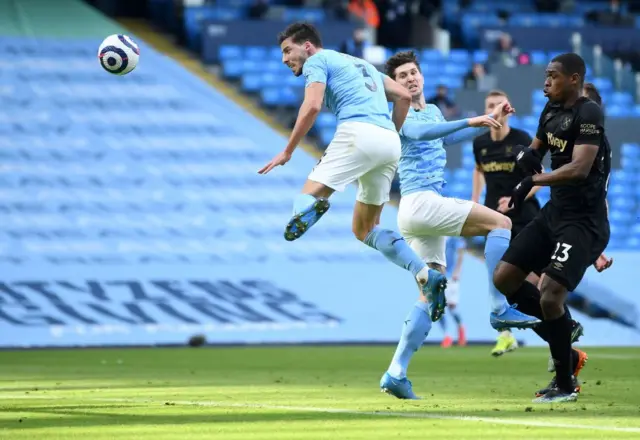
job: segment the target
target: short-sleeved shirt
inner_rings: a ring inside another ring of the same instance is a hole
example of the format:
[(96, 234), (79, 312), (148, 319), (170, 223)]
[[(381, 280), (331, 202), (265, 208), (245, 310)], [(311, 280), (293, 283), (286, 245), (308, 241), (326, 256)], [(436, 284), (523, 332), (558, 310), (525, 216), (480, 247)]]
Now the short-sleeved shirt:
[[(486, 133), (474, 139), (473, 144), (473, 149), (476, 165), (484, 174), (486, 185), (486, 195), (484, 203), (489, 209), (497, 210), (501, 197), (510, 197), (514, 188), (527, 176), (523, 170), (517, 166), (516, 158), (518, 153), (525, 147), (530, 145), (532, 140), (528, 133), (522, 130), (511, 128), (504, 140), (496, 141), (492, 140), (490, 133)], [(511, 210), (506, 213), (515, 225), (523, 226), (534, 218), (540, 208), (538, 199), (534, 196), (526, 201), (520, 210)]]
[(597, 155), (586, 179), (581, 181), (551, 186), (551, 203), (557, 208), (568, 214), (606, 213), (606, 197), (608, 181), (610, 173), (610, 147), (604, 132), (603, 119), (603, 114), (600, 107), (594, 102), (586, 98), (579, 98), (573, 106), (568, 108), (558, 104), (548, 103), (545, 107), (541, 115), (536, 136), (542, 143), (542, 152), (551, 151), (551, 169), (555, 170), (571, 162), (575, 145), (596, 145), (599, 149)]
[(358, 58), (332, 50), (323, 49), (307, 59), (303, 66), (302, 72), (305, 78), (306, 87), (314, 83), (326, 84), (325, 95), (325, 102), (327, 106), (336, 116), (339, 124), (348, 121), (362, 122), (371, 124), (395, 131), (395, 126), (392, 122), (384, 87), (384, 75), (368, 62)]

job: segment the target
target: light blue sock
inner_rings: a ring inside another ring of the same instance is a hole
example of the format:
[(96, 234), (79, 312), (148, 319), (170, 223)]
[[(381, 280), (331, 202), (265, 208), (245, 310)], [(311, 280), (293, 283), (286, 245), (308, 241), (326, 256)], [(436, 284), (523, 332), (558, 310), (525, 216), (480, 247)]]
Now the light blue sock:
[(491, 311), (499, 315), (505, 312), (509, 307), (506, 297), (495, 288), (493, 281), (493, 274), (496, 267), (509, 246), (511, 235), (511, 231), (507, 229), (495, 229), (489, 233), (486, 240), (484, 254), (489, 280), (489, 290), (491, 307)]
[(425, 263), (420, 259), (405, 241), (403, 237), (398, 233), (391, 230), (375, 227), (367, 236), (364, 241), (365, 244), (379, 251), (389, 260), (398, 266), (412, 272), (415, 277), (420, 271), (426, 267)]
[(312, 204), (317, 200), (313, 195), (305, 194), (298, 194), (294, 200), (293, 215), (297, 214), (308, 207)]
[(447, 334), (446, 331), (447, 327), (446, 322), (446, 317), (444, 314), (439, 321), (437, 322), (439, 322), (444, 334), (446, 335)]
[(405, 378), (409, 363), (413, 355), (422, 345), (431, 328), (432, 324), (428, 311), (428, 304), (417, 301), (405, 321), (402, 332), (401, 338), (398, 345), (391, 363), (387, 372), (393, 377), (399, 379)]

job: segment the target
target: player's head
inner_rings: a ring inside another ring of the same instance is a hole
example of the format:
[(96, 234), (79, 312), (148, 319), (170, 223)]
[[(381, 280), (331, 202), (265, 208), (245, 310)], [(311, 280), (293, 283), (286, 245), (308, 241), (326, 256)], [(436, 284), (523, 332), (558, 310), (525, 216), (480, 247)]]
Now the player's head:
[(282, 60), (293, 72), (297, 76), (301, 76), (303, 66), (307, 59), (323, 46), (320, 35), (317, 29), (311, 24), (302, 22), (298, 22), (290, 25), (282, 32), (278, 36), (278, 40), (283, 55)]
[(581, 96), (586, 70), (585, 62), (580, 56), (574, 53), (564, 53), (553, 58), (546, 68), (546, 78), (544, 88), (545, 95), (553, 102), (564, 102), (576, 95)]
[(497, 89), (489, 91), (485, 99), (485, 114), (489, 114), (492, 113), (496, 106), (505, 101), (508, 100), (508, 95), (504, 91)]
[(596, 86), (592, 83), (587, 82), (586, 84), (585, 82), (582, 92), (582, 96), (586, 97), (595, 102), (600, 106), (602, 106), (602, 100), (598, 90)]
[(406, 51), (404, 52), (399, 52), (395, 54), (387, 60), (385, 68), (386, 74), (408, 90), (413, 98), (419, 98), (423, 93), (424, 81), (417, 56), (414, 51)]

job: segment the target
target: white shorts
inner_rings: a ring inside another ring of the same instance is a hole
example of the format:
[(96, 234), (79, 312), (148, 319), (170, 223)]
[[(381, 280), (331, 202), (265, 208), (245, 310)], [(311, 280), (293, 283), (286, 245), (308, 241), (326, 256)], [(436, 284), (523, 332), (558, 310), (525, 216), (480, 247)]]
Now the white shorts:
[(394, 178), (401, 152), (401, 145), (398, 133), (372, 124), (357, 122), (344, 122), (338, 126), (335, 136), (322, 157), (308, 177), (309, 180), (319, 182), (336, 191), (344, 191), (347, 185), (357, 180), (359, 184), (357, 200), (366, 204), (379, 206), (389, 201), (389, 195), (393, 178)]
[(463, 227), (474, 203), (470, 201), (444, 197), (432, 191), (422, 191), (409, 194), (401, 198), (398, 215), (398, 221), (399, 231), (414, 251), (427, 263), (434, 263), (446, 267), (445, 242), (447, 236), (460, 236)]
[(447, 284), (447, 287), (445, 291), (445, 295), (448, 305), (455, 305), (459, 304), (460, 293), (459, 290), (459, 282), (455, 281), (449, 280)]

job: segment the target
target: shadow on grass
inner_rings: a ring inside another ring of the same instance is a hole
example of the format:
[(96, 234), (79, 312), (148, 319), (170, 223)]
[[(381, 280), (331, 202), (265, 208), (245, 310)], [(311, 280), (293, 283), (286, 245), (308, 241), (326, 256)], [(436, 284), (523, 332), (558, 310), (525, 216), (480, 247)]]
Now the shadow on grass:
[[(4, 427), (11, 429), (33, 429), (75, 427), (92, 427), (122, 425), (130, 426), (241, 423), (278, 423), (296, 421), (332, 422), (362, 420), (408, 419), (428, 420), (430, 413), (434, 419), (451, 417), (454, 421), (460, 416), (505, 419), (515, 419), (537, 423), (543, 416), (546, 422), (553, 423), (553, 419), (571, 417), (573, 421), (561, 420), (563, 424), (587, 425), (590, 420), (616, 416), (632, 418), (637, 417), (637, 412), (625, 411), (585, 411), (580, 404), (575, 405), (557, 406), (552, 410), (550, 406), (537, 405), (532, 407), (532, 411), (519, 410), (483, 411), (467, 411), (463, 413), (444, 411), (439, 412), (424, 408), (403, 406), (396, 408), (385, 406), (386, 410), (372, 414), (360, 413), (305, 411), (289, 411), (281, 409), (224, 407), (173, 404), (169, 400), (169, 404), (157, 404), (131, 403), (48, 406), (16, 406), (0, 408)], [(600, 425), (614, 426), (614, 422), (599, 421)], [(8, 414), (15, 414), (15, 424), (9, 419)], [(407, 413), (401, 417), (396, 413)], [(394, 413), (385, 417), (384, 413)], [(132, 415), (131, 410), (137, 411)]]

